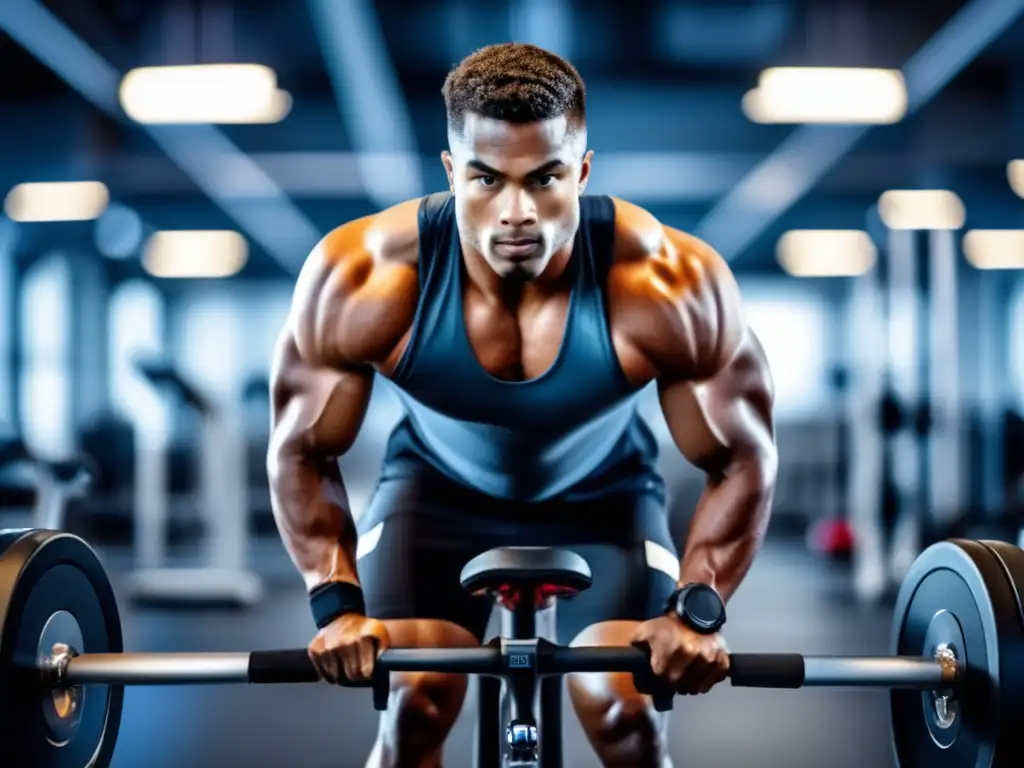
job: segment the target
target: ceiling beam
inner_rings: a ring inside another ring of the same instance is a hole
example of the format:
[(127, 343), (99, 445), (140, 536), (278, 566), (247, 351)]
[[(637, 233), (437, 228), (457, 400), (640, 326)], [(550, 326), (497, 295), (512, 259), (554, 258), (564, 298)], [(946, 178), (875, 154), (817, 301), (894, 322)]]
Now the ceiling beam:
[[(871, 130), (871, 126), (805, 125), (796, 130), (773, 152), (748, 173), (698, 224), (695, 234), (710, 243), (728, 260), (734, 259), (818, 183)], [(908, 114), (914, 113), (927, 103), (1024, 12), (1024, 0), (975, 0), (962, 8), (901, 67), (908, 93)]]
[(373, 5), (369, 0), (310, 0), (309, 6), (325, 64), (350, 142), (357, 158), (357, 174), (368, 197), (377, 205), (383, 207), (424, 194), (416, 137), (410, 113)]

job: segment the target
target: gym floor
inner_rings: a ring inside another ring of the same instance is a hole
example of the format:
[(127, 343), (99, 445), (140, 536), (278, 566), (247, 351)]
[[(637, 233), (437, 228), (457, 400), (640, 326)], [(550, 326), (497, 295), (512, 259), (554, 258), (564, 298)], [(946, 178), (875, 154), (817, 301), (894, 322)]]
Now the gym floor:
[[(367, 691), (308, 686), (228, 686), (129, 688), (113, 768), (212, 768), (233, 765), (303, 768), (361, 768), (375, 736), (377, 719)], [(676, 767), (718, 768), (818, 766), (822, 768), (886, 768), (894, 764), (889, 743), (887, 694), (883, 691), (827, 690), (772, 691), (732, 689), (726, 683), (705, 697), (676, 699), (670, 743)], [(848, 598), (844, 571), (816, 561), (799, 542), (770, 539), (731, 606), (727, 638), (733, 651), (796, 651), (808, 654), (872, 655), (888, 652), (890, 610), (859, 608)], [(311, 621), (299, 582), (276, 541), (259, 544), (253, 557), (267, 581), (267, 595), (250, 611), (141, 609), (121, 600), (127, 651), (233, 651), (303, 646), (310, 639)], [(470, 766), (472, 757), (472, 707), (467, 705), (448, 741), (446, 765)], [(564, 765), (579, 768), (598, 766), (574, 717), (566, 716)], [(120, 552), (102, 551), (116, 583), (126, 564)]]

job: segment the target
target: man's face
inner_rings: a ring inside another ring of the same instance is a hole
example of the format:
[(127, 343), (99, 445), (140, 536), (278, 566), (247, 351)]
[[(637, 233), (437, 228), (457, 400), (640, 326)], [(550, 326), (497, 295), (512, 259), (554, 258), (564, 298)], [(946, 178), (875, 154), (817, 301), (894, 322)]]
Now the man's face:
[(455, 199), (460, 236), (463, 242), (477, 251), (501, 278), (524, 281), (534, 279), (543, 272), (553, 255), (572, 240), (579, 223), (579, 197), (583, 192), (589, 172), (592, 152), (584, 156), (586, 136), (582, 129), (573, 130), (570, 121), (564, 116), (534, 123), (515, 124), (468, 114), (462, 135), (450, 137), (451, 151), (441, 155)]

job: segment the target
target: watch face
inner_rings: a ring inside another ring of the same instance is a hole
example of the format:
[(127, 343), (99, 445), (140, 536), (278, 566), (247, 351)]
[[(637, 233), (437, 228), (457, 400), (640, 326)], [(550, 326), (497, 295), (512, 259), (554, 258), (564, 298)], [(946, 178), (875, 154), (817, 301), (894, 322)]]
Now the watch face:
[(702, 585), (690, 589), (685, 596), (685, 612), (694, 622), (706, 627), (715, 627), (720, 623), (724, 612), (721, 599), (713, 589)]

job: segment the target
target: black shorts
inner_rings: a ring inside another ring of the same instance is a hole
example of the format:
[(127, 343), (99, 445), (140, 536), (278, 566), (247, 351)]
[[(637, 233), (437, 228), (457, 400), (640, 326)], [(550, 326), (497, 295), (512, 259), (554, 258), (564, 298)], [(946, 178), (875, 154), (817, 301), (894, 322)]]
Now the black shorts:
[(572, 549), (588, 561), (594, 578), (591, 587), (573, 599), (560, 602), (556, 611), (558, 642), (568, 643), (589, 624), (612, 620), (644, 620), (662, 614), (677, 579), (678, 555), (670, 536), (663, 500), (658, 492), (618, 494), (586, 501), (551, 501), (526, 505), (495, 499), (448, 478), (433, 468), (424, 465), (395, 474), (385, 474), (359, 521), (358, 571), (365, 595), (368, 615), (382, 619), (437, 619), (453, 622), (483, 641), (493, 607), (492, 598), (471, 596), (460, 586), (460, 571), (476, 555), (498, 546), (558, 546)]

